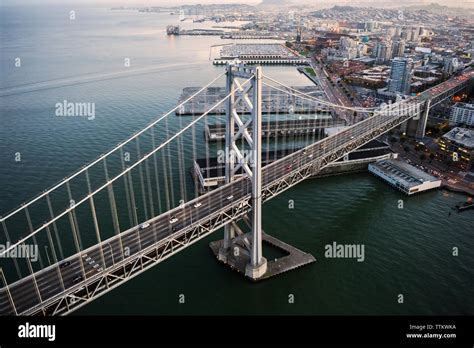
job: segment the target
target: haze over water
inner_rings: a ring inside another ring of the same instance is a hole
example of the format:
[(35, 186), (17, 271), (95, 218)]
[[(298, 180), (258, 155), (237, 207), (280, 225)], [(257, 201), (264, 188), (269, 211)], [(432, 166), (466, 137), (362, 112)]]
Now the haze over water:
[[(254, 285), (218, 263), (208, 247), (209, 241), (221, 238), (223, 233), (217, 232), (79, 310), (77, 314), (474, 314), (474, 298), (472, 288), (474, 277), (474, 216), (472, 211), (448, 215), (454, 205), (466, 198), (461, 195), (439, 190), (408, 198), (366, 173), (306, 181), (264, 205), (263, 227), (266, 232), (315, 256), (317, 263)], [(209, 46), (224, 43), (217, 37), (168, 37), (165, 32), (166, 24), (178, 24), (176, 15), (78, 8), (75, 21), (69, 21), (69, 8), (51, 7), (12, 8), (0, 7), (2, 48), (0, 53), (2, 75), (0, 97), (2, 112), (0, 116), (0, 213), (9, 211), (115, 145), (175, 105), (183, 87), (203, 85), (222, 72), (223, 67), (214, 67), (209, 60)], [(89, 121), (83, 118), (59, 118), (55, 116), (55, 104), (64, 100), (96, 103), (96, 119)], [(365, 245), (365, 262), (358, 262), (354, 259), (328, 259), (324, 257), (324, 246), (333, 242)], [(266, 74), (292, 85), (307, 85), (311, 82), (291, 67), (263, 67)], [(130, 73), (123, 78), (123, 61), (127, 56), (131, 61)], [(22, 154), (21, 165), (13, 160), (16, 151)], [(15, 57), (21, 57), (22, 68), (14, 68)], [(405, 304), (397, 304), (397, 294), (404, 294)], [(179, 293), (186, 296), (186, 304), (178, 304)], [(459, 247), (459, 257), (452, 257), (452, 247)], [(288, 304), (288, 294), (295, 295), (295, 304)], [(397, 209), (400, 198), (404, 201), (404, 209)], [(288, 209), (288, 200), (294, 200), (294, 209)]]

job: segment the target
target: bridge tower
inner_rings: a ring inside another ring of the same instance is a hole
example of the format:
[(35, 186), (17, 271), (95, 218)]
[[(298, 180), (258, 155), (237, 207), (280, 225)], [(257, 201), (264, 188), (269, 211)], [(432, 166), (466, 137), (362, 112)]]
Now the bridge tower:
[[(248, 220), (251, 230), (251, 234), (244, 234), (236, 224), (232, 222), (225, 226), (224, 239), (218, 256), (221, 261), (228, 263), (229, 255), (236, 257), (240, 252), (248, 253), (248, 262), (245, 268), (245, 275), (253, 279), (257, 279), (264, 275), (267, 269), (267, 261), (262, 254), (262, 234), (261, 217), (262, 213), (261, 176), (261, 159), (262, 145), (261, 141), (262, 127), (262, 72), (261, 67), (249, 67), (238, 61), (227, 64), (227, 73), (226, 94), (234, 92), (228, 100), (226, 107), (225, 168), (225, 177), (226, 183), (232, 182), (237, 171), (242, 169), (248, 175), (252, 184), (251, 203), (252, 207), (251, 216)], [(244, 105), (250, 116), (240, 114), (236, 105)], [(243, 87), (238, 79), (252, 80)], [(244, 145), (248, 150), (244, 152), (237, 142)], [(243, 246), (247, 250), (243, 250), (237, 244)]]

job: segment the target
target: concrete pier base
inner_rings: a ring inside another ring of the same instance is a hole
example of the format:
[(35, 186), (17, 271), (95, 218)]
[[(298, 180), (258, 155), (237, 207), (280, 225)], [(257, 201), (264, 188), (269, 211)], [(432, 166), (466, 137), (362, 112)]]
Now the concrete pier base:
[(316, 261), (315, 257), (275, 238), (267, 234), (262, 232), (262, 240), (264, 245), (267, 244), (282, 251), (286, 255), (282, 257), (272, 260), (267, 260), (263, 258), (262, 263), (256, 267), (250, 266), (250, 256), (248, 251), (243, 245), (235, 244), (226, 251), (223, 247), (223, 240), (214, 241), (210, 243), (211, 250), (219, 261), (227, 265), (232, 269), (235, 270), (253, 281), (257, 281), (269, 278), (311, 263)]
[(259, 265), (255, 266), (254, 266), (249, 263), (247, 263), (245, 270), (245, 276), (246, 276), (252, 279), (257, 280), (261, 278), (267, 271), (267, 261), (263, 256), (262, 259)]

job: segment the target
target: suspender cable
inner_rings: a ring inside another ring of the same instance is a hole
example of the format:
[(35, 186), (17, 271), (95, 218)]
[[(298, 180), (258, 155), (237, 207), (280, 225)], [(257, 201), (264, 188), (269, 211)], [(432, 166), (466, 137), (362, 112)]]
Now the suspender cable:
[(49, 244), (51, 249), (53, 258), (56, 264), (58, 261), (57, 256), (56, 254), (54, 245), (52, 240), (49, 225), (47, 228), (46, 226), (46, 231), (48, 239)]
[[(210, 156), (209, 141), (205, 141), (205, 150), (206, 170), (206, 179), (209, 179), (210, 177)], [(207, 116), (204, 118), (205, 130), (207, 130), (209, 126), (208, 120), (208, 118)], [(205, 99), (204, 97), (205, 101), (204, 102), (207, 107), (208, 100), (207, 99), (208, 94), (206, 89)], [(224, 158), (228, 155), (226, 154), (225, 153)], [(206, 188), (204, 187), (203, 189), (205, 190)], [(224, 162), (226, 160), (225, 158)]]
[[(64, 260), (64, 255), (62, 246), (61, 241), (59, 237), (57, 226), (55, 221), (52, 224), (57, 244), (59, 248), (59, 253), (62, 261), (63, 258)], [(48, 207), (50, 214), (51, 219), (54, 219), (55, 217), (53, 212), (51, 200), (49, 194), (47, 194), (46, 197)]]
[[(29, 270), (32, 277), (33, 282), (38, 299), (40, 304), (42, 304), (42, 299), (41, 295), (36, 278), (35, 274), (32, 267), (29, 252), (26, 256), (26, 258)], [(26, 248), (25, 242), (21, 244)]]
[(133, 184), (132, 171), (129, 171), (128, 173), (128, 177), (130, 192), (131, 201), (133, 218), (134, 220), (134, 226), (137, 226), (138, 224), (137, 210)]
[[(31, 220), (29, 212), (28, 207), (25, 207), (25, 212), (27, 220), (28, 225), (30, 232), (32, 232), (34, 231)], [(39, 245), (35, 236), (33, 236), (32, 239), (34, 243), (38, 248), (38, 259), (40, 263), (41, 268), (44, 268), (44, 265), (42, 259), (41, 254), (39, 250)]]
[[(124, 175), (123, 178), (125, 191), (126, 201), (129, 218), (130, 225), (129, 226), (131, 229), (134, 225), (133, 220), (133, 216), (131, 208), (131, 201), (128, 184), (127, 175)], [(120, 153), (122, 169), (124, 171), (126, 167), (125, 166), (125, 159), (124, 155), (123, 148), (120, 148)]]
[(166, 155), (166, 150), (164, 150), (162, 156), (162, 162), (164, 178), (165, 190), (166, 204), (167, 210), (168, 212), (171, 208), (170, 199), (169, 187), (168, 178), (168, 173)]
[(154, 205), (154, 201), (153, 192), (151, 185), (151, 179), (150, 175), (148, 159), (144, 161), (145, 165), (145, 167), (147, 186), (148, 194), (150, 206), (150, 210), (151, 218), (155, 217)]
[[(175, 206), (174, 189), (173, 174), (170, 148), (172, 143), (169, 143), (166, 145), (167, 149), (167, 156), (168, 164), (169, 165), (165, 166), (165, 171), (167, 167), (169, 171), (170, 188), (171, 202), (171, 204), (174, 209)], [(168, 120), (167, 118), (165, 122), (166, 134), (166, 139), (170, 139), (169, 134), (169, 129)]]
[[(155, 177), (156, 186), (158, 202), (158, 214), (161, 214), (162, 210), (161, 194), (160, 189), (160, 182), (158, 169), (157, 160), (157, 155), (156, 152), (153, 156), (154, 167)], [(156, 144), (155, 135), (154, 128), (155, 127), (151, 128), (152, 140), (152, 144), (153, 150), (156, 146)]]
[(58, 276), (59, 281), (60, 279), (61, 286), (64, 292), (65, 288), (63, 278), (61, 273), (60, 268), (54, 246), (50, 231), (49, 225), (46, 229), (49, 242), (51, 246), (54, 260), (55, 260), (56, 272)]
[[(11, 240), (7, 229), (6, 222), (4, 221), (1, 222), (3, 228), (6, 239), (8, 243), (11, 243)], [(13, 260), (18, 277), (20, 280), (22, 277), (22, 276), (17, 259), (15, 258), (13, 258)]]
[[(146, 199), (146, 195), (144, 182), (143, 173), (142, 163), (141, 162), (138, 166), (140, 179), (141, 190), (143, 206), (144, 208), (145, 220), (149, 219), (148, 211)], [(140, 159), (142, 158), (140, 148), (139, 139), (137, 136), (136, 141), (136, 145), (138, 157)]]
[(18, 315), (18, 313), (11, 294), (8, 283), (7, 282), (3, 269), (0, 266), (0, 272), (2, 276), (2, 280), (5, 285), (4, 286), (10, 303), (15, 314), (16, 315)]
[(72, 193), (69, 182), (67, 182), (66, 185), (69, 199), (70, 205), (73, 209), (70, 210), (68, 215), (70, 220), (71, 226), (73, 229), (73, 235), (77, 246), (77, 250), (78, 252), (83, 249), (82, 248), (82, 243), (78, 226), (77, 218), (75, 212), (75, 207), (76, 203), (73, 199), (72, 197)]
[[(184, 157), (184, 153), (183, 138), (185, 133), (182, 133), (184, 134), (177, 138), (178, 156), (179, 178), (181, 194), (181, 198), (180, 202), (187, 202), (186, 188), (184, 172), (185, 170)], [(182, 129), (182, 117), (180, 116), (178, 117), (179, 121), (179, 129)]]
[[(192, 168), (194, 179), (193, 177), (194, 185), (194, 196), (196, 199), (199, 195), (198, 180), (198, 173), (196, 173), (196, 169), (195, 165), (197, 160), (196, 151), (196, 138), (195, 125), (194, 122), (191, 129), (192, 137), (192, 151), (193, 163), (192, 161), (193, 168)], [(210, 140), (205, 137), (204, 141), (206, 142)], [(194, 113), (193, 115), (193, 122), (194, 120)]]
[[(101, 257), (102, 265), (104, 272), (107, 267), (106, 263), (105, 262), (105, 258), (102, 244), (102, 240), (100, 235), (100, 231), (97, 217), (96, 213), (95, 204), (93, 196), (91, 196), (90, 199), (90, 206), (92, 214), (94, 226), (94, 229), (96, 233), (96, 237), (100, 248), (99, 247)], [(85, 171), (86, 175), (87, 185), (89, 193), (92, 191), (89, 174), (88, 170)]]
[[(120, 228), (117, 210), (114, 191), (113, 188), (113, 183), (109, 183), (107, 187), (108, 188), (109, 200), (112, 216), (115, 233), (117, 236), (120, 232)], [(104, 157), (103, 163), (104, 167), (104, 171), (107, 182), (109, 182), (109, 177), (106, 159)]]

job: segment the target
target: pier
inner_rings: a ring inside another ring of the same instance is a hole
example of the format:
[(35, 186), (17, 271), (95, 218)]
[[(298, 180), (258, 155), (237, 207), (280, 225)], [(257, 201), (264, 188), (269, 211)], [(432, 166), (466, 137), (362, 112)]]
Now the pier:
[[(271, 138), (280, 137), (299, 137), (316, 134), (318, 130), (323, 130), (328, 127), (336, 127), (345, 126), (345, 120), (334, 120), (330, 114), (327, 115), (323, 115), (316, 119), (299, 119), (272, 121), (262, 122), (262, 137), (267, 137)], [(211, 124), (206, 126), (204, 131), (205, 137), (207, 141), (221, 141), (225, 140), (225, 133), (226, 125), (223, 123), (219, 124)]]
[[(315, 98), (325, 100), (326, 96), (319, 86), (313, 85), (311, 86), (303, 86), (284, 88), (280, 91), (274, 90), (267, 86), (262, 86), (262, 112), (269, 114), (305, 114), (318, 115), (318, 117), (327, 117), (332, 115), (332, 111), (324, 105), (316, 105), (313, 101), (300, 98), (286, 94), (293, 89), (299, 92), (310, 95)], [(225, 96), (226, 92), (224, 87), (209, 87), (194, 97), (175, 111), (176, 116), (190, 116), (201, 115)], [(185, 87), (179, 99), (179, 103), (182, 103), (202, 88), (197, 87)], [(214, 108), (208, 115), (225, 115), (226, 109), (224, 102), (223, 104)], [(250, 114), (248, 107), (242, 101), (235, 106), (239, 114)]]
[[(387, 160), (393, 158), (394, 155), (386, 144), (377, 140), (373, 140), (348, 154), (349, 155), (331, 164), (317, 173), (314, 173), (313, 177), (322, 177), (356, 172), (367, 171), (369, 164), (381, 160)], [(225, 167), (224, 160), (218, 157), (211, 157), (209, 158), (200, 158), (195, 160), (191, 169), (191, 174), (200, 192), (203, 193), (225, 184)], [(288, 155), (298, 151), (300, 148), (262, 152), (262, 166), (268, 165)], [(239, 168), (234, 175), (237, 178), (244, 175), (243, 170)], [(316, 141), (324, 137), (319, 131), (314, 140)], [(298, 166), (298, 160), (293, 164)]]

